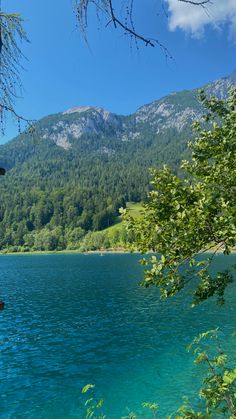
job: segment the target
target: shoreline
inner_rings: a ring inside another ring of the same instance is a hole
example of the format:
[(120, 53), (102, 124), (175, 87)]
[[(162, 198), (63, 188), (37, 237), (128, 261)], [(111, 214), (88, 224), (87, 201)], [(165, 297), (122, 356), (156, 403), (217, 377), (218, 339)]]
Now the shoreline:
[[(142, 253), (137, 251), (131, 251), (125, 248), (118, 247), (118, 248), (103, 249), (93, 250), (84, 251), (76, 250), (66, 250), (38, 251), (16, 252), (14, 252), (0, 251), (0, 257), (3, 256), (12, 256), (17, 255), (21, 256), (22, 255), (28, 256), (33, 255), (56, 255), (60, 254), (64, 255), (69, 254), (92, 255), (100, 254), (102, 256), (106, 254), (138, 254), (142, 255)], [(215, 252), (215, 250), (214, 249), (203, 252), (206, 254), (210, 254), (214, 253), (219, 254), (223, 254), (223, 250), (219, 249)], [(232, 254), (236, 253), (236, 249), (232, 249), (231, 254)], [(146, 255), (151, 253), (155, 253), (153, 252), (147, 252)]]
[[(86, 251), (74, 250), (66, 250), (41, 251), (37, 251), (17, 252), (1, 252), (0, 250), (0, 256), (25, 255), (25, 256), (30, 255), (46, 255), (67, 254), (79, 254), (83, 255), (96, 254), (127, 254), (131, 253), (130, 251), (124, 248), (116, 248), (118, 249), (113, 248), (115, 249), (110, 249), (90, 250)], [(134, 253), (139, 253), (137, 252), (131, 252)]]

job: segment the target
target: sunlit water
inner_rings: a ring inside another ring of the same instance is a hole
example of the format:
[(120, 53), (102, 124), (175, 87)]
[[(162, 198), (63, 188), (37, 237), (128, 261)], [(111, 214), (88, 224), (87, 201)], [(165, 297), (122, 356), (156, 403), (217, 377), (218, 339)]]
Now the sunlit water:
[[(84, 417), (83, 403), (86, 399), (81, 393), (81, 388), (88, 383), (96, 384), (96, 396), (104, 398), (104, 411), (108, 418), (120, 418), (133, 410), (142, 418), (147, 417), (141, 406), (144, 401), (156, 401), (160, 406), (160, 419), (171, 413), (182, 403), (181, 397), (186, 394), (191, 398), (199, 387), (202, 371), (193, 364), (193, 356), (186, 352), (186, 347), (196, 334), (218, 326), (223, 329), (222, 338), (226, 348), (232, 355), (236, 346), (231, 334), (236, 324), (236, 286), (232, 283), (227, 293), (227, 304), (221, 309), (212, 300), (194, 309), (190, 309), (190, 296), (188, 290), (173, 300), (159, 301), (157, 289), (142, 289), (137, 285), (142, 276), (142, 269), (137, 265), (138, 255), (107, 254), (102, 257), (98, 255), (75, 255), (1, 256), (0, 261), (0, 292), (6, 304), (5, 310), (0, 313), (0, 418), (66, 419)], [(216, 268), (236, 261), (236, 254), (226, 258), (219, 254), (216, 258)]]

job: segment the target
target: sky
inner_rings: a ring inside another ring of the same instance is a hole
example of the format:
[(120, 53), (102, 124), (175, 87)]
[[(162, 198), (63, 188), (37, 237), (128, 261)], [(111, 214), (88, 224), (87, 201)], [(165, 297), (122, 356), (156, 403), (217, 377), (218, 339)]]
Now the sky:
[[(154, 48), (139, 44), (139, 50), (120, 29), (115, 29), (111, 24), (106, 27), (107, 22), (106, 18), (101, 17), (99, 22), (94, 9), (90, 8), (87, 33), (88, 45), (84, 40), (78, 28), (73, 10), (74, 0), (35, 0), (30, 2), (26, 0), (2, 0), (2, 11), (21, 13), (29, 42), (21, 45), (25, 58), (22, 63), (24, 68), (21, 72), (23, 90), (16, 102), (16, 109), (19, 114), (29, 119), (37, 120), (47, 115), (63, 111), (74, 106), (88, 105), (101, 107), (119, 114), (131, 114), (139, 107), (151, 102), (174, 91), (199, 87), (210, 81), (229, 75), (236, 67), (236, 0), (213, 0), (207, 9), (173, 0), (135, 0), (134, 19), (136, 30), (145, 36), (157, 39), (166, 47), (173, 58), (166, 58), (163, 52), (158, 46)], [(8, 117), (5, 135), (0, 138), (0, 144), (5, 142), (17, 135), (17, 125)], [(118, 14), (126, 0), (114, 0), (115, 10)]]

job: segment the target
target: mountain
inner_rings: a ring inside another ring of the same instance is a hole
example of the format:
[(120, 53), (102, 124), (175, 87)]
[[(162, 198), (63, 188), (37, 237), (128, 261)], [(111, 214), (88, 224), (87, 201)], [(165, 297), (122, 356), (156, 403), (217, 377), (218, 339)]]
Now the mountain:
[[(139, 108), (135, 113), (128, 116), (117, 115), (98, 107), (86, 106), (74, 107), (63, 112), (45, 117), (36, 123), (34, 132), (30, 134), (26, 132), (21, 134), (10, 142), (0, 147), (0, 166), (7, 168), (7, 173), (0, 183), (0, 249), (58, 249), (76, 247), (88, 231), (100, 230), (114, 223), (119, 207), (130, 201), (138, 202), (144, 199), (148, 190), (149, 176), (148, 167), (159, 167), (164, 163), (169, 164), (177, 172), (181, 158), (188, 157), (187, 143), (191, 136), (191, 121), (202, 118), (204, 111), (198, 100), (198, 88), (190, 91), (176, 92)], [(229, 76), (203, 86), (206, 93), (224, 98), (231, 85), (236, 83), (236, 71)]]

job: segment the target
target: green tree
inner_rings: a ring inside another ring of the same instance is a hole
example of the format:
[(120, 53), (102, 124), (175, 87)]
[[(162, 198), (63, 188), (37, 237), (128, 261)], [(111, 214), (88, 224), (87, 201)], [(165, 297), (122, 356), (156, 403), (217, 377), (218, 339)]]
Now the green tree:
[(67, 249), (73, 250), (78, 249), (80, 241), (84, 236), (86, 232), (80, 227), (76, 227), (74, 228), (70, 228), (66, 229), (66, 235)]
[[(225, 287), (233, 280), (230, 272), (219, 272), (214, 278), (209, 270), (209, 266), (217, 250), (221, 250), (228, 255), (236, 245), (236, 195), (235, 191), (236, 179), (236, 89), (234, 88), (225, 102), (215, 98), (207, 99), (202, 92), (201, 98), (208, 111), (203, 129), (200, 123), (195, 123), (194, 128), (198, 137), (189, 145), (192, 152), (191, 161), (182, 161), (182, 169), (185, 176), (181, 178), (174, 175), (168, 167), (152, 171), (152, 189), (145, 205), (142, 217), (138, 220), (130, 219), (129, 228), (135, 235), (134, 247), (143, 253), (151, 249), (161, 255), (157, 257), (153, 256), (143, 260), (143, 264), (151, 263), (151, 268), (146, 268), (144, 286), (156, 285), (160, 288), (162, 298), (174, 295), (182, 289), (192, 278), (197, 278), (197, 284), (194, 290), (194, 305), (214, 295), (218, 296), (218, 302), (223, 303)], [(199, 261), (198, 255), (210, 250), (214, 253), (204, 261)]]
[[(206, 376), (203, 381), (203, 385), (200, 391), (199, 395), (205, 402), (206, 406), (200, 411), (196, 412), (192, 407), (188, 400), (178, 409), (178, 414), (176, 419), (180, 418), (191, 419), (199, 418), (204, 419), (213, 419), (217, 413), (219, 418), (226, 415), (232, 419), (236, 417), (236, 368), (228, 358), (227, 354), (222, 349), (218, 334), (218, 330), (213, 330), (201, 334), (193, 340), (189, 347), (190, 350), (193, 350), (196, 356), (195, 360), (195, 364), (200, 364), (206, 368)], [(210, 348), (205, 345), (205, 341), (210, 339), (212, 340), (212, 344)]]
[(107, 227), (108, 227), (114, 223), (115, 215), (113, 211), (108, 209), (106, 210), (104, 210), (94, 215), (93, 220), (93, 229), (96, 230), (101, 230)]

